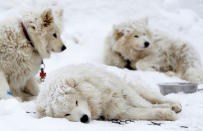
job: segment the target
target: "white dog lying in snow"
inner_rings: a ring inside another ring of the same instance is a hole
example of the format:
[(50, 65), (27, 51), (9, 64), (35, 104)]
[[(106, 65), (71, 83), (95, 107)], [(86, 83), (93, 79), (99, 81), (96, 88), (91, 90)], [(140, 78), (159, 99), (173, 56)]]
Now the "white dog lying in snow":
[(113, 30), (106, 40), (105, 60), (105, 64), (117, 66), (123, 68), (125, 67), (140, 70), (151, 70), (163, 72), (171, 76), (177, 76), (181, 78), (192, 82), (196, 82), (203, 83), (203, 72), (201, 63), (197, 53), (191, 45), (187, 42), (171, 38), (162, 32), (157, 31), (152, 29), (148, 26), (148, 22), (147, 18), (145, 19), (141, 19), (136, 21), (132, 21), (124, 23), (114, 26)]
[(113, 75), (105, 70), (105, 67), (102, 68), (94, 65), (84, 64), (79, 65), (75, 65), (66, 67), (59, 70), (52, 74), (52, 78), (47, 78), (48, 81), (42, 89), (37, 99), (37, 111), (41, 117), (46, 116), (61, 118), (66, 118), (71, 121), (80, 121), (86, 123), (92, 120), (99, 119), (101, 116), (107, 120), (115, 119), (130, 120), (176, 120), (176, 113), (181, 111), (181, 106), (179, 103), (170, 101), (163, 97), (160, 93), (152, 91), (136, 83), (127, 83), (116, 76)]

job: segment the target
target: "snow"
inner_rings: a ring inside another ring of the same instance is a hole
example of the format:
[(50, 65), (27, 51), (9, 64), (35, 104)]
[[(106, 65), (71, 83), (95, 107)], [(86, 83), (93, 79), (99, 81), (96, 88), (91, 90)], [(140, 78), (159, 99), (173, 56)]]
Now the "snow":
[[(112, 25), (125, 21), (141, 18), (147, 16), (149, 17), (150, 26), (164, 31), (173, 36), (190, 42), (200, 54), (202, 61), (203, 59), (203, 47), (202, 43), (203, 39), (202, 35), (203, 33), (203, 0), (122, 0), (52, 0), (9, 0), (5, 1), (1, 0), (0, 9), (0, 21), (7, 17), (20, 14), (21, 10), (26, 9), (31, 6), (41, 6), (45, 7), (52, 6), (62, 8), (64, 8), (64, 19), (65, 25), (63, 34), (63, 38), (68, 48), (65, 52), (58, 54), (54, 54), (51, 58), (44, 61), (46, 65), (46, 71), (49, 73), (54, 70), (69, 64), (89, 63), (102, 64), (103, 62), (103, 44), (106, 36), (111, 29)], [(161, 121), (161, 126), (151, 125), (151, 121), (138, 121), (123, 125), (120, 125), (109, 122), (97, 121), (93, 121), (88, 124), (83, 124), (79, 122), (69, 122), (68, 120), (60, 118), (51, 118), (47, 117), (40, 119), (36, 118), (36, 115), (32, 113), (26, 113), (26, 111), (30, 112), (34, 112), (34, 102), (19, 102), (14, 99), (4, 100), (0, 100), (0, 131), (22, 131), (26, 130), (33, 131), (42, 131), (47, 130), (51, 131), (82, 130), (95, 130), (99, 131), (106, 130), (114, 130), (118, 131), (123, 130), (140, 130), (145, 131), (149, 130), (164, 131), (186, 131), (203, 131), (203, 91), (191, 94), (186, 94), (180, 93), (176, 94), (172, 94), (165, 96), (171, 99), (180, 101), (183, 108), (182, 112), (178, 114), (178, 120), (174, 122), (165, 122)], [(137, 79), (157, 90), (158, 90), (157, 83), (168, 82), (183, 81), (174, 77), (170, 78), (161, 73), (155, 72), (130, 71), (125, 69), (124, 70), (120, 70), (114, 67), (108, 67), (109, 71), (121, 77), (128, 82)], [(182, 128), (179, 126), (185, 126), (189, 128)], [(203, 89), (203, 84), (198, 87)]]

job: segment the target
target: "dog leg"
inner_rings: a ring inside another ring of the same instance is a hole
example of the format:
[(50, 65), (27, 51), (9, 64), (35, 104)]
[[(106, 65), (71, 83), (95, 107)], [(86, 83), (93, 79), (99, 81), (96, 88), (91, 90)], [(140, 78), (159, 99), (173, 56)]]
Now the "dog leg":
[(105, 109), (103, 113), (105, 114), (103, 114), (105, 118), (105, 119), (110, 120), (114, 119), (127, 120), (168, 120), (172, 121), (177, 119), (175, 112), (174, 112), (169, 108), (160, 108), (142, 107), (136, 107), (130, 106), (127, 101), (123, 99), (118, 97), (117, 98), (113, 97), (115, 98), (113, 99), (107, 104)]
[(197, 68), (190, 68), (188, 69), (187, 70), (182, 76), (181, 75), (182, 79), (184, 79), (191, 82), (203, 84), (203, 69)]
[(0, 71), (0, 99), (6, 99), (11, 98), (11, 95), (7, 93), (9, 93), (10, 92), (9, 85), (3, 72)]
[(134, 120), (166, 120), (173, 121), (177, 119), (177, 117), (175, 113), (176, 112), (174, 112), (169, 108), (139, 108), (127, 107), (127, 110), (125, 112), (121, 113), (121, 119)]
[(133, 64), (130, 66), (135, 67), (137, 68), (135, 69), (142, 70), (148, 70), (153, 71), (158, 70), (159, 67), (156, 63), (156, 59), (158, 58), (150, 56), (149, 56), (147, 57), (146, 57), (140, 60), (135, 63), (131, 63)]
[(130, 89), (130, 91), (128, 90), (123, 90), (122, 95), (123, 93), (123, 98), (128, 101), (129, 104), (135, 107), (152, 107), (152, 104), (145, 99), (142, 98), (138, 93), (133, 90)]
[(39, 89), (37, 83), (37, 82), (33, 76), (32, 78), (27, 81), (24, 91), (27, 93), (28, 93), (33, 96), (37, 96), (39, 91)]
[(127, 64), (127, 62), (117, 53), (113, 51), (111, 50), (113, 49), (108, 48), (106, 52), (108, 53), (105, 55), (105, 63), (109, 65), (118, 66), (116, 67), (124, 68)]
[[(182, 108), (180, 103), (178, 102), (172, 101), (167, 99), (162, 95), (158, 92), (156, 92), (149, 88), (142, 86), (144, 85), (136, 84), (138, 85), (131, 83), (129, 83), (130, 86), (133, 90), (134, 88), (134, 91), (138, 93), (140, 96), (153, 104), (163, 104), (159, 106), (162, 107), (164, 107), (167, 103), (171, 108), (171, 109), (175, 111), (177, 113), (181, 111), (181, 107)], [(158, 105), (153, 105), (156, 107), (158, 107)]]
[[(171, 108), (171, 109), (177, 113), (181, 111), (182, 109), (182, 107), (180, 103), (178, 102), (172, 101), (165, 98), (161, 94), (154, 92), (150, 92), (149, 90), (149, 92), (145, 90), (145, 94), (142, 94), (142, 97), (154, 104), (160, 104), (159, 105), (161, 107), (164, 105), (168, 104)], [(159, 106), (157, 105), (155, 105), (157, 106)], [(146, 93), (147, 92), (149, 93)]]

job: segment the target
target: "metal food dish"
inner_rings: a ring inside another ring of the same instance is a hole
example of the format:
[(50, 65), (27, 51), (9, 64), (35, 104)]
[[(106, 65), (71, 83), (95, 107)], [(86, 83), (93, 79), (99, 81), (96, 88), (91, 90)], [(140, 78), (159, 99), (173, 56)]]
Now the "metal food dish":
[(177, 82), (173, 83), (164, 83), (158, 84), (160, 89), (161, 94), (166, 95), (172, 93), (184, 92), (185, 93), (193, 93), (197, 91), (198, 89), (197, 90), (198, 84), (196, 83), (180, 83)]

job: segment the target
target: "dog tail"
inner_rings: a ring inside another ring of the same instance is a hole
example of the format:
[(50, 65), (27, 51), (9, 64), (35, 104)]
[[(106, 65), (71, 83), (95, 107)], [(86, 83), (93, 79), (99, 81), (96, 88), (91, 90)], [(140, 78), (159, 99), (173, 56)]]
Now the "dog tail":
[(203, 84), (203, 67), (202, 69), (200, 68), (191, 68), (187, 69), (187, 70), (183, 76), (183, 79), (187, 80), (191, 82), (202, 84)]

